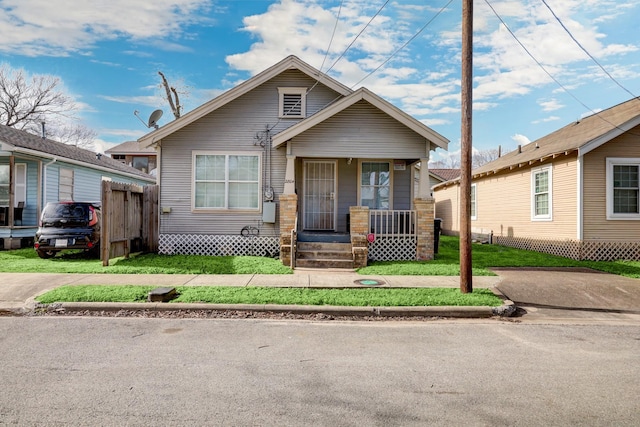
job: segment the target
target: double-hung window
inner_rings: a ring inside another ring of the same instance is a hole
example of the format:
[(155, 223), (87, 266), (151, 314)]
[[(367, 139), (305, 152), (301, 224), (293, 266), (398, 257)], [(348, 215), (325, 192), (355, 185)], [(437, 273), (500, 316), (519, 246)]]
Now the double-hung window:
[(9, 206), (10, 186), (10, 167), (7, 163), (6, 165), (0, 165), (0, 206)]
[(477, 217), (477, 187), (475, 183), (471, 185), (471, 193), (470, 197), (471, 211), (471, 219), (476, 221)]
[(532, 220), (552, 220), (552, 170), (551, 166), (541, 168), (532, 170), (531, 175), (531, 214)]
[(194, 209), (241, 210), (260, 210), (260, 154), (230, 154), (226, 153), (194, 152), (193, 156), (194, 172), (194, 184), (193, 197)]
[(58, 199), (62, 201), (67, 200), (73, 200), (74, 188), (74, 169), (64, 168), (60, 167), (59, 171)]
[(361, 163), (360, 184), (360, 206), (367, 206), (371, 209), (387, 210), (391, 208), (391, 173), (390, 162), (372, 162), (364, 161)]
[(607, 182), (606, 187), (607, 219), (631, 219), (635, 220), (640, 219), (640, 158), (607, 158)]

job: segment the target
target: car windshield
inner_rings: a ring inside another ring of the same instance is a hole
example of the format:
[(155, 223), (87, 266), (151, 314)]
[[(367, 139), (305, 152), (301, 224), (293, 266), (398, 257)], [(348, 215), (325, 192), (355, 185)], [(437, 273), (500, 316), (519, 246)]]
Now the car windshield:
[(51, 204), (47, 205), (43, 213), (43, 218), (48, 219), (52, 219), (63, 218), (77, 220), (83, 220), (87, 218), (87, 207), (86, 205), (71, 203), (66, 203), (62, 204)]

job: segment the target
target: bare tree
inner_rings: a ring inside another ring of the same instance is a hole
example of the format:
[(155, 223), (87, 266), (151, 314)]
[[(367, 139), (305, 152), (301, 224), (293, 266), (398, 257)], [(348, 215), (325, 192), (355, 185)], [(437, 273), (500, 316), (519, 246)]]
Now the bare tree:
[(75, 125), (61, 125), (53, 127), (51, 131), (47, 136), (48, 138), (81, 148), (92, 150), (93, 148), (93, 142), (97, 135), (95, 131), (81, 124)]
[(92, 146), (96, 133), (82, 125), (74, 124), (77, 107), (73, 99), (60, 90), (61, 82), (59, 78), (48, 75), (33, 75), (29, 77), (23, 69), (14, 70), (6, 64), (0, 64), (0, 123), (12, 127), (40, 135), (42, 131), (42, 122), (46, 123), (47, 137), (63, 142), (67, 142), (66, 138), (70, 138), (74, 145), (87, 148)]
[(476, 168), (488, 163), (496, 159), (500, 156), (500, 150), (496, 148), (497, 149), (489, 149), (474, 151), (472, 155), (472, 168)]
[[(496, 159), (501, 155), (500, 149), (486, 149), (482, 150), (474, 150), (472, 154), (472, 168), (475, 169)], [(429, 163), (429, 167), (433, 169), (459, 169), (461, 164), (459, 152), (457, 153), (447, 153), (447, 157), (440, 160)]]
[(170, 86), (164, 74), (159, 70), (158, 73), (162, 79), (162, 84), (166, 92), (166, 98), (169, 104), (175, 118), (177, 120), (180, 116), (182, 107), (179, 100), (178, 91), (172, 86)]

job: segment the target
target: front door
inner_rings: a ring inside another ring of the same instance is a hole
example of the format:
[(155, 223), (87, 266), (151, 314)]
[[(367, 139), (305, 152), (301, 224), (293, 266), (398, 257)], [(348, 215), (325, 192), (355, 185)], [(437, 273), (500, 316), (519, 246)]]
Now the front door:
[(304, 162), (303, 214), (303, 229), (307, 230), (324, 231), (335, 231), (336, 170), (336, 161), (313, 161), (309, 160)]

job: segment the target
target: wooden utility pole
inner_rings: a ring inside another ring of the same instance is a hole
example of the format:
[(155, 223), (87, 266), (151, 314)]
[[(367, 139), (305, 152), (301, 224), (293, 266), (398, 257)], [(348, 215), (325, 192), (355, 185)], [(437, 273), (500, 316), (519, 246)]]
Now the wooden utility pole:
[(462, 58), (461, 69), (462, 73), (461, 80), (461, 144), (460, 225), (460, 292), (469, 293), (473, 291), (472, 280), (471, 221), (471, 177), (472, 155), (472, 75), (473, 33), (473, 0), (462, 0)]

